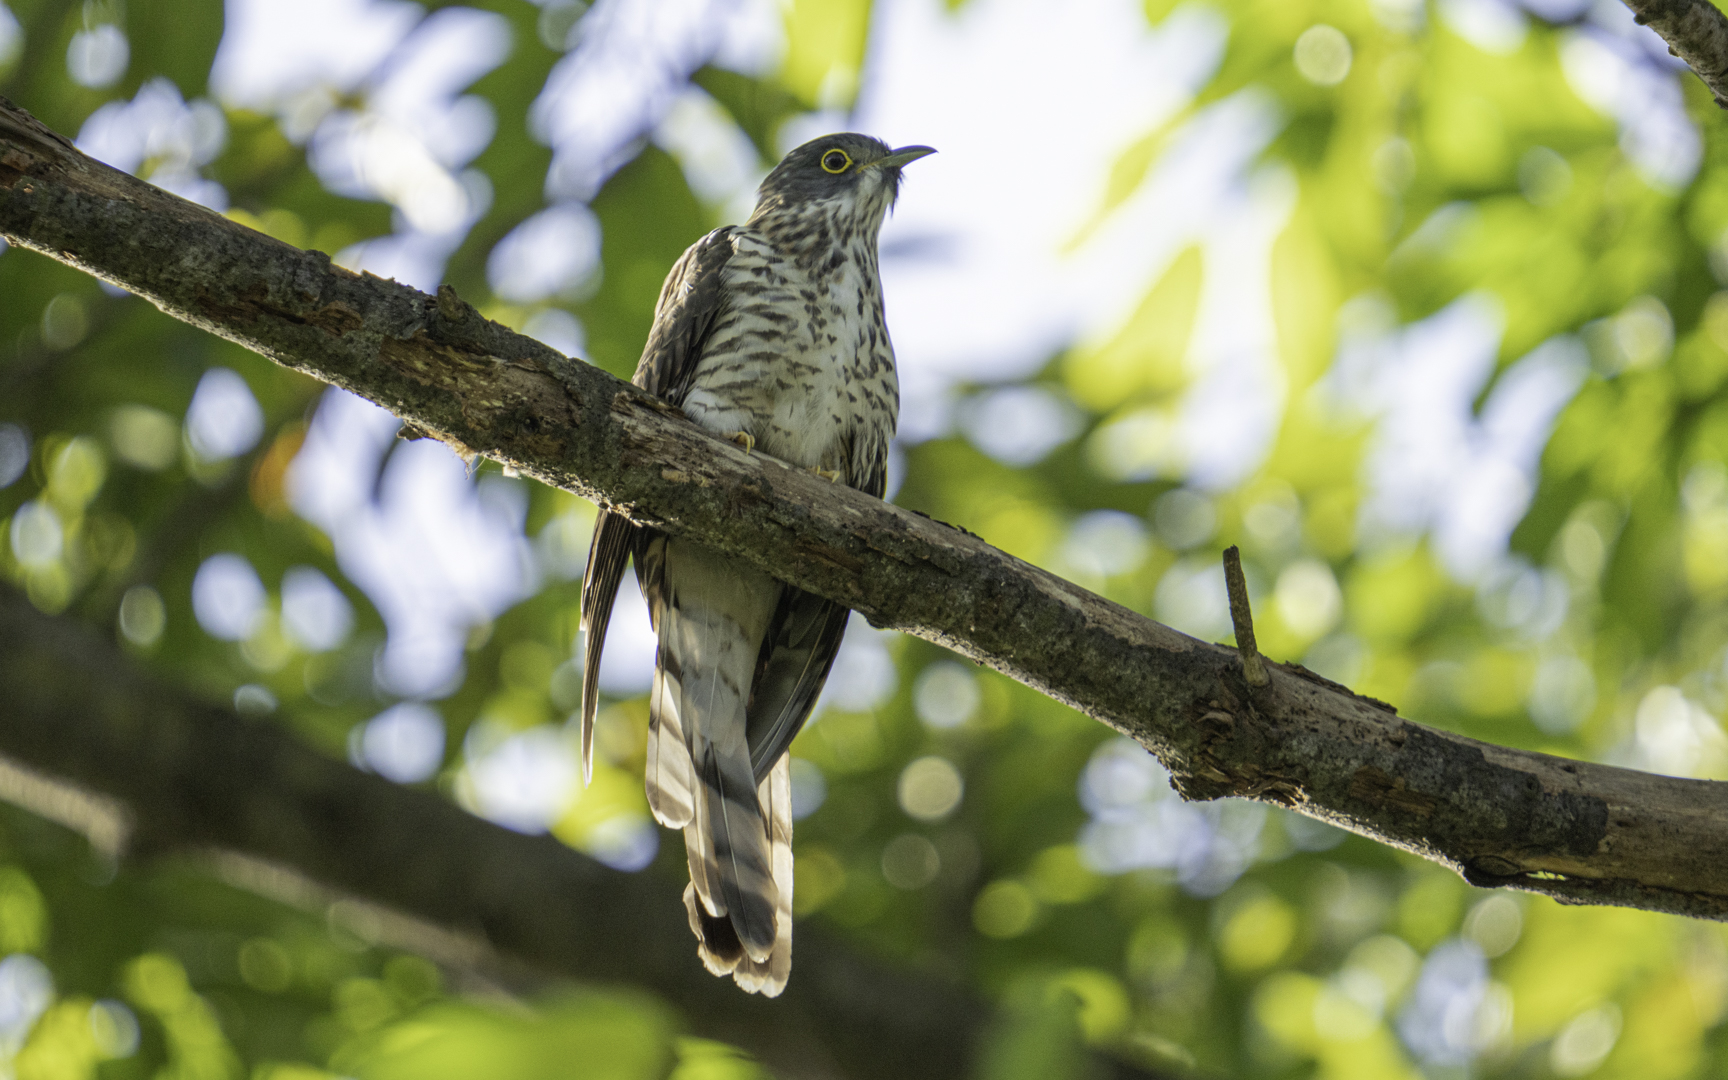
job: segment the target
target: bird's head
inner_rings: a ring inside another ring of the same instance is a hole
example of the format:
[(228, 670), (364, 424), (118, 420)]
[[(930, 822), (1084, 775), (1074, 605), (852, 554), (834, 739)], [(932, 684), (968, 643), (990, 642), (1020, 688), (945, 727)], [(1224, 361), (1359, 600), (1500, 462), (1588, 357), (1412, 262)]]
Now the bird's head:
[(926, 146), (910, 146), (893, 149), (874, 137), (853, 133), (839, 133), (812, 140), (791, 151), (769, 174), (760, 186), (753, 220), (786, 208), (798, 209), (819, 204), (862, 223), (873, 220), (876, 225), (896, 199), (904, 165), (936, 151)]

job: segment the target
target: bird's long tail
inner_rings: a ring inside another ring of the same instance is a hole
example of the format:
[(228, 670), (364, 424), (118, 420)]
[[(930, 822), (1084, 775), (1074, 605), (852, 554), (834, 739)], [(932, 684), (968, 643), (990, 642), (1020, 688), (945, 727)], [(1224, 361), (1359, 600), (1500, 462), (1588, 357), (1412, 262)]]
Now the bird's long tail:
[[(685, 837), (692, 882), (693, 924), (703, 941), (703, 959), (718, 973), (734, 970), (741, 963), (770, 964), (779, 932), (781, 900), (768, 822), (773, 816), (772, 800), (762, 800), (752, 770), (746, 732), (746, 705), (762, 642), (777, 602), (779, 587), (770, 577), (740, 565), (701, 545), (669, 539), (664, 550), (663, 607), (659, 626), (661, 678), (651, 702), (650, 800), (662, 820), (681, 817), (683, 808), (666, 782), (656, 802), (656, 776), (682, 781), (686, 765), (693, 785)], [(682, 732), (687, 759), (677, 759), (674, 732)], [(661, 801), (672, 811), (661, 815)]]
[(686, 888), (684, 897), (691, 928), (699, 940), (698, 953), (708, 970), (717, 975), (731, 974), (741, 989), (774, 998), (784, 990), (790, 975), (792, 949), (794, 864), (793, 859), (789, 756), (782, 756), (758, 788), (758, 797), (766, 815), (776, 896), (775, 939), (769, 955), (759, 960), (749, 955), (743, 948), (729, 919), (709, 915), (696, 895), (694, 883)]

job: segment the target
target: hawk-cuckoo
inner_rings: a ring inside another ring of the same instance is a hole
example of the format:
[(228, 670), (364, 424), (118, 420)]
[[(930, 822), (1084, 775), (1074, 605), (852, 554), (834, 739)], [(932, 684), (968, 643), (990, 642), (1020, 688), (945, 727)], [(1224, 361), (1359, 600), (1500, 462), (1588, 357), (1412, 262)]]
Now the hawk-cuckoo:
[[(783, 990), (790, 968), (793, 874), (788, 746), (807, 718), (831, 667), (849, 612), (845, 607), (789, 586), (703, 545), (638, 526), (614, 513), (599, 515), (581, 595), (586, 650), (582, 718), (583, 775), (590, 776), (599, 661), (610, 613), (627, 558), (633, 560), (658, 638), (646, 762), (648, 802), (660, 823), (683, 831), (692, 881), (684, 896), (701, 959), (715, 975), (731, 974), (740, 987), (772, 996)], [(633, 380), (715, 434), (877, 496), (884, 492), (887, 451), (897, 420), (898, 388), (878, 274), (877, 237), (908, 163), (934, 151), (923, 145), (893, 149), (869, 136), (836, 133), (795, 148), (763, 181), (754, 213), (743, 226), (719, 228), (693, 244), (671, 270), (660, 295), (653, 325)]]

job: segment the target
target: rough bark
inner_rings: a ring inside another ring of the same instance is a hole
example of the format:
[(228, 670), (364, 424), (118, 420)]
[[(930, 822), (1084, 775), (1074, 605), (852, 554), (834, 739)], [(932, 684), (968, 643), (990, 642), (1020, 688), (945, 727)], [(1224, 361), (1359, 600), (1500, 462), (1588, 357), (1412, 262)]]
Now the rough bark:
[(1728, 108), (1728, 18), (1708, 0), (1624, 0), (1635, 14), (1636, 21), (1650, 27), (1668, 43), (1670, 53), (1684, 60), (1711, 91), (1719, 107)]
[(1717, 918), (1728, 914), (1728, 785), (1662, 777), (1489, 745), (1403, 720), (1390, 708), (1292, 666), (1269, 664), (1270, 686), (1250, 690), (1233, 650), (1197, 641), (992, 548), (974, 536), (709, 437), (634, 387), (485, 320), (447, 289), (437, 297), (332, 266), (326, 255), (291, 248), (88, 159), (14, 108), (0, 109), (0, 235), (134, 291), (164, 310), (282, 363), (375, 401), (464, 454), (485, 456), (669, 532), (697, 538), (796, 585), (850, 605), (876, 625), (908, 631), (994, 668), (1127, 734), (1160, 756), (1190, 799), (1239, 796), (1275, 802), (1452, 866), (1476, 884), (1514, 887), (1574, 902), (1617, 904)]

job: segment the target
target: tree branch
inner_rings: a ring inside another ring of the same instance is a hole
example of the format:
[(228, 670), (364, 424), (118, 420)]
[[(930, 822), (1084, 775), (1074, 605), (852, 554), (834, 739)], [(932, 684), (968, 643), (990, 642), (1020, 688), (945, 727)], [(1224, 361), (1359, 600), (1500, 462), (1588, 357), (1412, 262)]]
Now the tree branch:
[(1719, 107), (1728, 108), (1728, 17), (1708, 0), (1624, 0), (1639, 24), (1647, 25), (1668, 43), (1670, 53), (1684, 60), (1711, 91)]
[(84, 157), (15, 108), (0, 105), (0, 235), (143, 295), (166, 312), (376, 402), (465, 454), (486, 456), (658, 528), (701, 540), (800, 587), (846, 603), (880, 626), (905, 630), (972, 658), (1124, 732), (1160, 756), (1187, 798), (1240, 796), (1278, 803), (1454, 867), (1473, 883), (1516, 887), (1573, 902), (1617, 904), (1717, 918), (1728, 917), (1728, 785), (1662, 777), (1494, 746), (1404, 721), (1393, 709), (1291, 665), (1267, 664), (1270, 685), (1250, 695), (1235, 650), (1201, 643), (1011, 557), (970, 535), (713, 438), (629, 384), (483, 319), (446, 289), (441, 298), (332, 266), (325, 254), (296, 250)]

